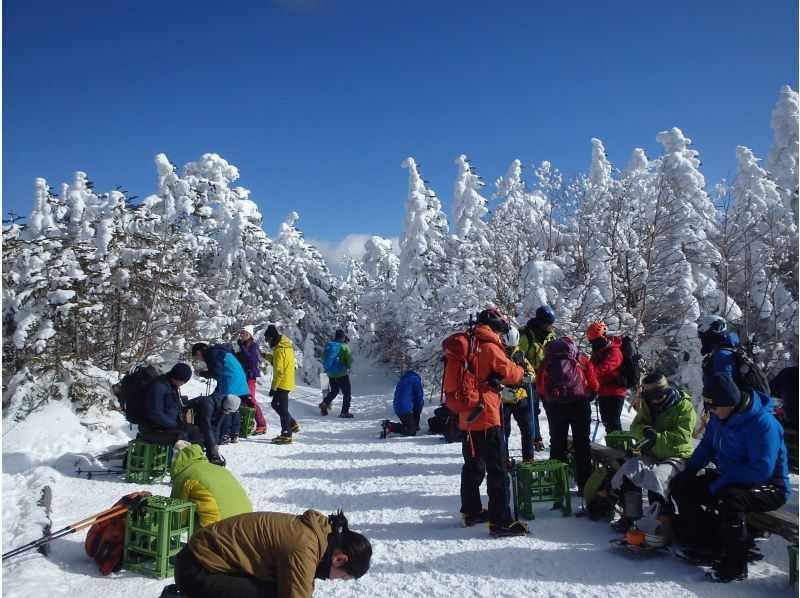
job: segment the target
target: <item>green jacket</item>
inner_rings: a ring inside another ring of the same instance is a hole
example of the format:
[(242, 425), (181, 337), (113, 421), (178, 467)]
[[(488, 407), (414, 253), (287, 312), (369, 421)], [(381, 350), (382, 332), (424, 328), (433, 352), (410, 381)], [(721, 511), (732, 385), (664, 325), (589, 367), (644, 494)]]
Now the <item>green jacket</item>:
[(630, 431), (639, 443), (644, 437), (642, 431), (647, 426), (653, 427), (657, 433), (656, 443), (650, 454), (659, 461), (674, 457), (686, 459), (693, 453), (692, 433), (696, 424), (696, 413), (690, 396), (686, 392), (681, 392), (681, 397), (677, 402), (662, 413), (656, 415), (657, 420), (653, 421), (650, 409), (646, 402), (642, 401), (642, 405), (630, 427)]
[(245, 491), (231, 472), (223, 467), (212, 464), (207, 459), (201, 446), (193, 444), (177, 453), (172, 465), (172, 486), (171, 497), (194, 502), (196, 504), (195, 513), (201, 528), (231, 516), (252, 512), (252, 505)]
[(341, 343), (340, 353), (338, 357), (340, 362), (348, 368), (348, 369), (341, 372), (333, 374), (329, 374), (329, 378), (339, 378), (344, 377), (349, 375), (349, 369), (353, 363), (353, 357), (352, 352), (348, 344), (344, 343)]
[(541, 343), (536, 338), (532, 331), (528, 331), (525, 327), (520, 330), (520, 339), (518, 347), (525, 354), (526, 358), (533, 366), (537, 371), (544, 357), (544, 345), (557, 338), (554, 330), (549, 333)]

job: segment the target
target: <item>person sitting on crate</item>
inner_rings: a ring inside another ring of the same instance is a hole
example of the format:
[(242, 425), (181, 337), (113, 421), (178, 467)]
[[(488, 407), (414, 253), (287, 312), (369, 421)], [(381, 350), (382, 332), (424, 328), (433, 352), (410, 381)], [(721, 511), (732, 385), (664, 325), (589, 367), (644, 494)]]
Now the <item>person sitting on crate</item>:
[[(790, 495), (786, 449), (783, 429), (773, 414), (773, 403), (769, 396), (753, 390), (740, 390), (729, 373), (714, 373), (703, 386), (703, 401), (711, 416), (703, 437), (687, 462), (685, 470), (671, 481), (671, 493), (679, 509), (674, 528), (678, 539), (689, 548), (678, 555), (692, 562), (714, 566), (709, 576), (714, 581), (729, 582), (747, 577), (747, 564), (753, 542), (745, 522), (745, 514), (749, 512), (764, 512), (777, 509), (785, 504)], [(703, 469), (712, 461), (716, 463), (716, 469)]]
[(299, 516), (273, 512), (255, 512), (234, 516), (197, 530), (175, 558), (175, 584), (181, 595), (200, 598), (254, 598), (268, 596), (311, 598), (315, 579), (356, 579), (364, 575), (370, 567), (372, 548), (366, 537), (349, 529), (347, 519), (342, 512), (326, 516), (314, 510), (308, 510)]
[(203, 451), (202, 447), (179, 440), (174, 446), (174, 454), (171, 471), (171, 497), (195, 503), (196, 524), (201, 528), (231, 516), (252, 512), (252, 504), (242, 486), (231, 472), (209, 462)]
[[(671, 518), (673, 514), (673, 506), (669, 494), (669, 482), (686, 467), (686, 460), (693, 452), (692, 433), (695, 427), (697, 416), (690, 396), (670, 383), (659, 370), (645, 377), (642, 384), (642, 404), (629, 429), (637, 442), (639, 455), (626, 460), (611, 479), (611, 486), (620, 496), (621, 507), (625, 491), (647, 490), (650, 504), (658, 503), (660, 510), (660, 534), (667, 543), (671, 538)], [(614, 525), (615, 529), (627, 531), (635, 521), (629, 517), (623, 516)]]
[(144, 408), (146, 415), (146, 421), (139, 422), (137, 439), (157, 444), (173, 445), (177, 440), (185, 440), (195, 444), (202, 444), (203, 440), (198, 426), (182, 422), (183, 404), (179, 389), (192, 378), (192, 368), (186, 363), (177, 363), (165, 374), (158, 376), (149, 386), (144, 396)]
[(424, 395), (423, 386), (419, 374), (412, 369), (408, 369), (400, 378), (395, 389), (393, 403), (394, 410), (401, 422), (393, 422), (385, 419), (382, 423), (383, 432), (380, 437), (385, 438), (390, 433), (400, 434), (404, 436), (416, 436), (419, 426), (420, 418), (424, 403)]

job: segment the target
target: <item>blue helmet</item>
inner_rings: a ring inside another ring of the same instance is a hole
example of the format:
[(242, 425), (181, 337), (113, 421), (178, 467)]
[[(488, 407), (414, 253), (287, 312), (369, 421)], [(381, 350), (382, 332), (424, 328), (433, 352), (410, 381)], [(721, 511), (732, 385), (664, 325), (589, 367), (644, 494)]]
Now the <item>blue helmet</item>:
[(554, 324), (556, 318), (556, 314), (552, 308), (546, 305), (541, 305), (536, 311), (535, 316), (535, 320), (546, 323)]

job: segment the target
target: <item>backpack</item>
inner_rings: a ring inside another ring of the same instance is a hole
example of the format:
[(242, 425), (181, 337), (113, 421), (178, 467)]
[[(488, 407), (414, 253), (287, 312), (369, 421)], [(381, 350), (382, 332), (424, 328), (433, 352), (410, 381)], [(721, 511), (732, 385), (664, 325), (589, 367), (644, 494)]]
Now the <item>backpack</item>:
[(470, 327), (469, 331), (452, 334), (442, 342), (444, 368), (443, 373), (442, 390), (444, 397), (444, 404), (452, 413), (472, 413), (478, 406), (480, 402), (479, 384), (476, 374), (476, 341), (474, 327)]
[(618, 383), (628, 389), (636, 388), (640, 383), (642, 375), (640, 362), (642, 358), (636, 343), (629, 335), (622, 338), (621, 352), (623, 359), (620, 369), (620, 376), (618, 379)]
[(574, 340), (569, 337), (563, 337), (550, 341), (544, 348), (544, 358), (542, 364), (545, 376), (544, 382), (545, 400), (561, 403), (571, 403), (591, 398), (592, 394), (586, 386), (584, 370), (585, 366), (578, 361), (579, 352)]
[(324, 371), (328, 374), (339, 374), (347, 371), (346, 367), (340, 360), (340, 356), (342, 344), (336, 341), (328, 341), (326, 344), (322, 361)]
[(458, 419), (443, 405), (441, 405), (434, 410), (432, 417), (428, 419), (429, 432), (433, 434), (442, 435), (447, 443), (451, 443), (460, 439), (460, 431), (458, 427)]
[(746, 389), (751, 389), (765, 394), (770, 395), (770, 389), (768, 381), (761, 368), (755, 361), (749, 351), (748, 352), (741, 344), (732, 349), (735, 359), (736, 369), (734, 373), (734, 379), (738, 387)]
[[(99, 570), (104, 576), (120, 569), (122, 565), (125, 536), (126, 517), (127, 511), (123, 511), (112, 517), (93, 524), (89, 530), (84, 545), (85, 551), (99, 566)], [(150, 496), (148, 491), (129, 493), (113, 505), (112, 509), (119, 506), (125, 506), (129, 508), (144, 505), (143, 498)]]
[(141, 424), (149, 421), (145, 404), (145, 396), (148, 389), (153, 382), (162, 373), (153, 365), (140, 365), (134, 367), (122, 378), (120, 382), (112, 386), (112, 390), (119, 400), (120, 405), (128, 422), (132, 424)]

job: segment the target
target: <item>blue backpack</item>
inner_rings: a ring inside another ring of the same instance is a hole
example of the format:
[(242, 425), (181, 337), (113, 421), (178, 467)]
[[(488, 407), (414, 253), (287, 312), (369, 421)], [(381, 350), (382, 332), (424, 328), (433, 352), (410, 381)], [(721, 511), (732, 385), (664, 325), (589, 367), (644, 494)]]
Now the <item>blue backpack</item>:
[(339, 358), (341, 350), (341, 343), (334, 341), (328, 341), (324, 350), (322, 363), (324, 371), (328, 374), (339, 374), (347, 371), (347, 367), (341, 363)]

